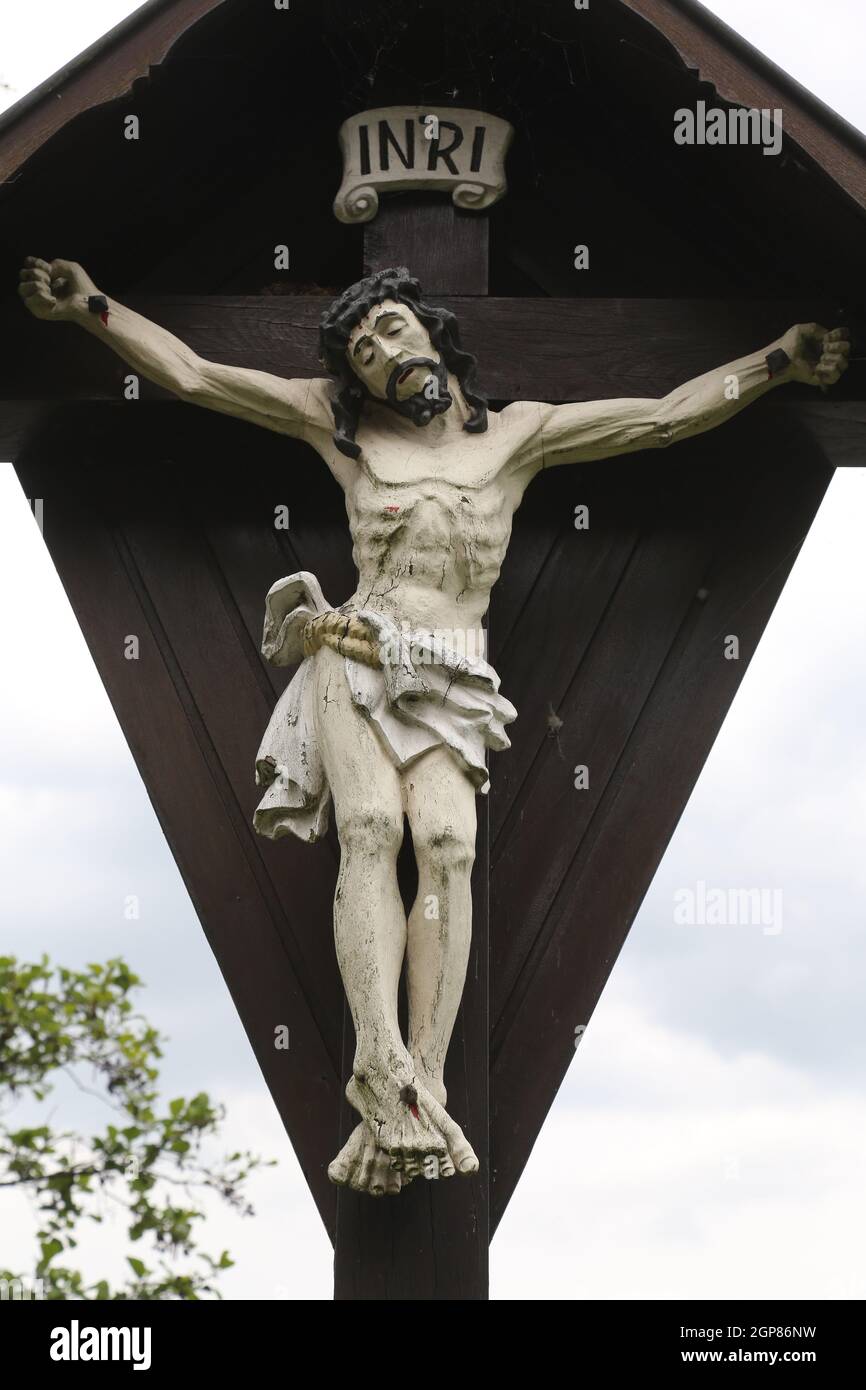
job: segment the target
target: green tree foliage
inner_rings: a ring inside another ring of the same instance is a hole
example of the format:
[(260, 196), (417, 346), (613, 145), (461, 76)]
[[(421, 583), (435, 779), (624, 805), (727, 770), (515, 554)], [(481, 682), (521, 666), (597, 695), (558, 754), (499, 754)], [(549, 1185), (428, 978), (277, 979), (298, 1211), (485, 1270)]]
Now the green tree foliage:
[[(214, 1163), (207, 1156), (225, 1113), (206, 1093), (160, 1102), (157, 1084), (162, 1039), (130, 1001), (130, 993), (142, 984), (120, 958), (79, 971), (53, 966), (45, 956), (37, 963), (20, 963), (13, 957), (0, 957), (0, 1214), (4, 1191), (23, 1188), (32, 1196), (38, 1219), (38, 1254), (33, 1271), (24, 1275), (0, 1268), (0, 1280), (41, 1280), (45, 1298), (97, 1300), (199, 1299), (220, 1296), (216, 1284), (219, 1272), (233, 1265), (226, 1250), (217, 1259), (197, 1249), (197, 1238), (204, 1213), (195, 1203), (209, 1190), (245, 1216), (254, 1214), (243, 1190), (247, 1177), (263, 1160), (248, 1153), (234, 1153)], [(130, 1243), (141, 1242), (141, 1254), (126, 1256), (131, 1271), (124, 1284), (112, 1287), (106, 1279), (91, 1284), (67, 1262), (82, 1221), (100, 1222), (110, 1202), (126, 1208)], [(54, 1128), (47, 1101), (60, 1072), (113, 1109), (113, 1122), (89, 1136)], [(14, 1127), (9, 1118), (21, 1102), (37, 1103), (39, 1124)]]

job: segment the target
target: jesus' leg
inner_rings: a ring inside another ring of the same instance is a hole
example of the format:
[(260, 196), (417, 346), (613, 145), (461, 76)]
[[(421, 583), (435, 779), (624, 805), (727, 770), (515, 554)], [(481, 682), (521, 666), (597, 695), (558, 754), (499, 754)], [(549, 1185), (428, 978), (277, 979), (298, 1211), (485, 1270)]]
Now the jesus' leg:
[[(408, 1177), (422, 1171), (426, 1159), (447, 1160), (449, 1146), (459, 1154), (466, 1140), (424, 1085), (400, 1034), (397, 1015), (397, 992), (406, 939), (406, 920), (397, 882), (396, 860), (403, 833), (403, 802), (399, 778), (376, 732), (352, 701), (342, 658), (325, 647), (316, 654), (316, 719), (319, 744), (333, 796), (342, 856), (334, 910), (336, 948), (339, 964), (356, 1031), (356, 1055), (346, 1095), (367, 1123), (378, 1149), (397, 1161)], [(359, 1150), (359, 1139), (345, 1147), (329, 1171), (336, 1182), (352, 1182), (349, 1158)]]
[[(471, 941), (472, 915), (471, 880), (477, 825), (474, 787), (446, 749), (438, 747), (417, 760), (403, 774), (404, 802), (410, 824), (419, 877), (417, 897), (408, 921), (407, 976), (409, 1003), (409, 1047), (423, 1084), (445, 1106), (444, 1064), (465, 981)], [(463, 1173), (476, 1171), (479, 1163), (468, 1144), (452, 1155)]]

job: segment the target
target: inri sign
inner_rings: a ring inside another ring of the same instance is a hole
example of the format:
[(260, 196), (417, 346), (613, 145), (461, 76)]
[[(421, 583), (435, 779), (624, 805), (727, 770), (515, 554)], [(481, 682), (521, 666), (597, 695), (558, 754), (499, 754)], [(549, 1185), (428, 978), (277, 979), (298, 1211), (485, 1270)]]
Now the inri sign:
[(362, 112), (348, 119), (340, 129), (339, 136), (343, 159), (343, 179), (333, 206), (336, 217), (346, 223), (367, 222), (376, 216), (380, 191), (435, 190), (451, 192), (453, 203), (462, 209), (483, 210), (499, 199), (507, 189), (503, 162), (514, 131), (507, 121), (483, 112), (463, 109), (398, 106)]

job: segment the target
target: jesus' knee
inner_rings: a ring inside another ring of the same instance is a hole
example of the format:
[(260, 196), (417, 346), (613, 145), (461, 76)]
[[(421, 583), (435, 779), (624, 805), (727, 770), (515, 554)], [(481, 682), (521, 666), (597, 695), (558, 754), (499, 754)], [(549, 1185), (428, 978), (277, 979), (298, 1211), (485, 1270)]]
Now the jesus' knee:
[(344, 854), (381, 860), (396, 860), (403, 838), (403, 816), (401, 808), (378, 805), (364, 802), (351, 807), (342, 814), (337, 813), (337, 825), (339, 841)]
[(460, 828), (447, 825), (435, 830), (427, 830), (419, 834), (417, 830), (413, 832), (413, 840), (422, 886), (428, 886), (430, 891), (436, 892), (438, 887), (468, 885), (475, 857), (475, 847), (474, 838)]

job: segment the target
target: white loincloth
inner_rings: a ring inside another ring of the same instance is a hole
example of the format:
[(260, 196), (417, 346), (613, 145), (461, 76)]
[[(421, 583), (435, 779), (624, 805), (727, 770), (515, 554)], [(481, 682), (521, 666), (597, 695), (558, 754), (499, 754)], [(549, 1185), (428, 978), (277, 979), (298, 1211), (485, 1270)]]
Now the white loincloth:
[[(432, 747), (446, 746), (480, 793), (489, 791), (485, 749), (503, 750), (511, 746), (504, 727), (518, 716), (516, 709), (499, 692), (499, 677), (484, 660), (463, 657), (427, 632), (402, 633), (392, 619), (365, 608), (354, 615), (366, 622), (380, 644), (381, 670), (342, 656), (353, 703), (372, 723), (394, 765), (401, 770)], [(290, 833), (313, 843), (327, 831), (331, 795), (319, 747), (313, 670), (318, 654), (304, 658), (302, 632), (309, 618), (331, 610), (314, 575), (300, 572), (277, 582), (267, 594), (262, 653), (275, 665), (301, 664), (276, 706), (256, 757), (256, 783), (266, 788), (253, 818), (254, 830), (274, 840)]]

